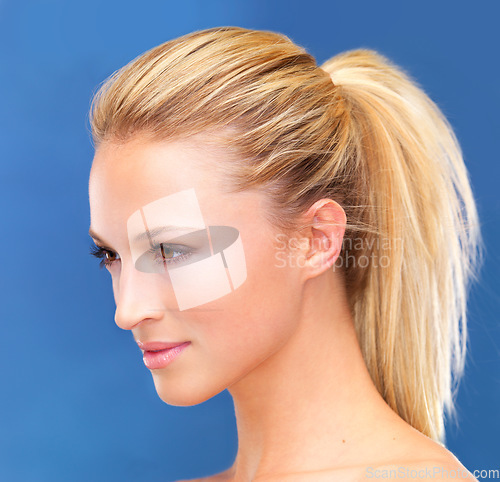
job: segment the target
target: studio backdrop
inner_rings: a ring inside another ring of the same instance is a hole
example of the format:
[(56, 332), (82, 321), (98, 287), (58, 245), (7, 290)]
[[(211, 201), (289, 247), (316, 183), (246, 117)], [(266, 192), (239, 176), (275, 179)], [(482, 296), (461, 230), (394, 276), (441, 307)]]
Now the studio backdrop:
[(105, 78), (143, 52), (170, 39), (195, 30), (228, 25), (282, 32), (314, 55), (320, 64), (338, 52), (362, 47), (376, 49), (404, 68), (424, 89), (448, 117), (460, 140), (477, 203), (486, 247), (486, 259), (477, 284), (471, 289), (469, 307), (469, 349), (465, 372), (457, 397), (457, 418), (447, 422), (447, 446), (468, 469), (500, 469), (500, 307), (498, 289), (500, 282), (498, 244), (500, 233), (499, 179), (500, 125), (498, 2), (424, 1), (263, 1), (134, 1), (0, 0), (0, 128), (1, 272), (0, 306), (2, 326), (0, 420), (0, 480), (14, 482), (175, 480), (211, 474), (230, 466), (238, 448), (232, 400), (226, 390), (203, 404), (191, 407), (170, 407), (160, 400), (131, 333), (119, 329), (114, 322), (114, 305), (110, 275), (90, 256), (88, 179), (93, 153), (87, 120), (91, 97)]

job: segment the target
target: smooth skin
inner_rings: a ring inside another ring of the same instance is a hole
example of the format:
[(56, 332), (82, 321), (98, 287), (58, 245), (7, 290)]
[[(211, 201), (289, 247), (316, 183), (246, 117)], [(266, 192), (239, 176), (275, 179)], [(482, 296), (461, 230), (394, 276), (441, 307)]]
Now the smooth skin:
[[(406, 423), (385, 403), (370, 378), (359, 347), (340, 271), (332, 268), (340, 252), (346, 218), (343, 208), (332, 199), (320, 199), (303, 214), (303, 221), (315, 224), (296, 235), (299, 240), (284, 261), (280, 232), (265, 219), (266, 194), (256, 189), (230, 195), (223, 190), (225, 180), (220, 169), (228, 159), (223, 147), (215, 147), (200, 135), (184, 140), (153, 142), (138, 136), (124, 143), (108, 141), (97, 147), (91, 172), (89, 186), (92, 232), (96, 234), (95, 242), (117, 254), (108, 268), (111, 274), (116, 305), (115, 323), (141, 341), (191, 341), (189, 347), (166, 368), (151, 370), (158, 396), (169, 405), (186, 406), (201, 403), (227, 388), (233, 397), (238, 430), (238, 452), (232, 467), (220, 474), (197, 480), (216, 481), (300, 481), (363, 480), (375, 471), (402, 468), (417, 470), (467, 471), (450, 452)], [(130, 214), (149, 202), (188, 188), (194, 188), (207, 225), (227, 225), (239, 229), (245, 252), (248, 278), (237, 290), (219, 299), (193, 309), (178, 312), (172, 291), (164, 275), (139, 272), (133, 267), (125, 224)]]

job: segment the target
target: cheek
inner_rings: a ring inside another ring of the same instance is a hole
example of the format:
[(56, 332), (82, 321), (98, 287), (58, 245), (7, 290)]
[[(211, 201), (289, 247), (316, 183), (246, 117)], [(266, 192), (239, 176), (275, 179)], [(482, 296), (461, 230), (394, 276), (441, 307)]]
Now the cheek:
[(209, 317), (201, 321), (194, 322), (191, 326), (199, 341), (201, 350), (207, 355), (207, 361), (214, 364), (222, 372), (234, 369), (235, 372), (249, 370), (283, 346), (293, 333), (297, 325), (299, 311), (300, 295), (297, 289), (298, 284), (294, 280), (293, 271), (286, 267), (280, 268), (271, 262), (248, 262), (246, 280), (237, 290), (216, 302), (212, 303), (210, 307), (218, 311), (209, 312)]

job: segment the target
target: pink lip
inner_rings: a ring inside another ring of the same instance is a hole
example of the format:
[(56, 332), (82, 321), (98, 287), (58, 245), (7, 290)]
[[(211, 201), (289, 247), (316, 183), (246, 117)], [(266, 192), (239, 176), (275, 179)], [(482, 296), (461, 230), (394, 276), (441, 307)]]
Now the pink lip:
[(143, 359), (144, 363), (148, 369), (155, 369), (164, 368), (174, 360), (191, 342), (175, 342), (171, 343), (163, 342), (156, 342), (144, 343), (137, 341), (138, 345), (143, 351)]
[(155, 342), (157, 341), (151, 342), (143, 342), (136, 340), (138, 345), (141, 350), (146, 351), (157, 351), (172, 348), (188, 342), (181, 341), (179, 342)]

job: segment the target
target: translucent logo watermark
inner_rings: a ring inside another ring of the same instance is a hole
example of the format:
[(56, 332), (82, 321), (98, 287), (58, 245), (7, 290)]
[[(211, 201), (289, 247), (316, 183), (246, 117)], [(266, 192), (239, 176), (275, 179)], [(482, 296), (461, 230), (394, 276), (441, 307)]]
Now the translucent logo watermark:
[[(338, 268), (342, 267), (349, 268), (355, 267), (366, 268), (370, 266), (374, 268), (386, 268), (390, 266), (391, 260), (391, 254), (396, 250), (402, 250), (403, 241), (400, 237), (391, 239), (379, 237), (343, 237), (340, 254), (335, 263), (333, 268)], [(289, 267), (305, 267), (308, 261), (306, 254), (308, 252), (325, 250), (325, 239), (301, 237), (293, 237), (282, 234), (278, 234), (275, 239), (276, 243), (275, 248), (275, 266), (280, 268)]]
[(179, 311), (190, 309), (218, 299), (232, 292), (242, 285), (247, 276), (246, 264), (242, 241), (238, 229), (230, 226), (209, 226), (205, 223), (195, 191), (191, 188), (171, 194), (144, 205), (130, 215), (127, 221), (127, 231), (130, 249), (135, 268), (143, 273), (167, 274), (177, 302)]

